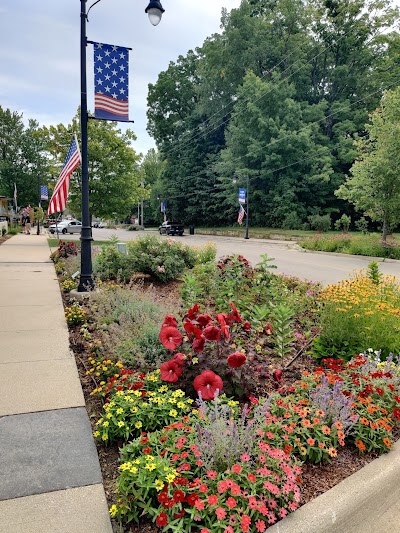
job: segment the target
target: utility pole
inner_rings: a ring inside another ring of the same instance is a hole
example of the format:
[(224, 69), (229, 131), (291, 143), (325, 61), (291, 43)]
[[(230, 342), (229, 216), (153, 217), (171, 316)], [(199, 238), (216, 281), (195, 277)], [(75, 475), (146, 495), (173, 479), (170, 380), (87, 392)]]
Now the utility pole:
[(245, 239), (249, 239), (249, 233), (248, 235), (249, 227), (249, 178), (247, 175), (247, 179), (246, 198), (246, 226)]

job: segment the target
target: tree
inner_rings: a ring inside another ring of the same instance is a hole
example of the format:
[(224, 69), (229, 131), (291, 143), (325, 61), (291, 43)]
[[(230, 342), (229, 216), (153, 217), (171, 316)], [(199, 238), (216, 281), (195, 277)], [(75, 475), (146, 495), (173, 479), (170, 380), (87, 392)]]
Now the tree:
[(358, 209), (375, 221), (382, 222), (382, 238), (385, 242), (390, 229), (400, 222), (400, 87), (385, 93), (380, 107), (371, 114), (370, 121), (365, 127), (367, 135), (358, 139), (355, 143), (360, 155), (351, 168), (350, 175), (345, 182), (336, 192), (337, 196), (350, 202)]
[(0, 105), (0, 192), (6, 196), (12, 197), (15, 183), (18, 195), (18, 205), (38, 204), (39, 195), (38, 179), (44, 180), (48, 172), (48, 163), (45, 151), (46, 146), (40, 131), (38, 123), (34, 120), (29, 120), (28, 127), (23, 124), (23, 115), (8, 109), (3, 109)]
[[(89, 207), (91, 215), (105, 219), (113, 219), (124, 218), (130, 213), (131, 207), (143, 198), (147, 197), (147, 192), (141, 185), (142, 178), (139, 166), (140, 154), (136, 154), (130, 143), (136, 139), (132, 129), (122, 133), (113, 122), (90, 120), (88, 124), (89, 193)], [(66, 156), (74, 132), (80, 132), (78, 113), (68, 127), (61, 124), (45, 130), (49, 151), (52, 155), (54, 178), (58, 176), (59, 170)], [(81, 167), (78, 168), (71, 177), (68, 207), (75, 213), (81, 213)]]

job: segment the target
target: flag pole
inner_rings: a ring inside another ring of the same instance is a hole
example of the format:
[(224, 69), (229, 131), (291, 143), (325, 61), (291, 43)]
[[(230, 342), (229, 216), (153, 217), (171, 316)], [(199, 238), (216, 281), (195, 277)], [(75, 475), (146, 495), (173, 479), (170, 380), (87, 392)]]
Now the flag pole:
[(247, 181), (246, 200), (246, 226), (245, 239), (249, 239), (249, 176), (247, 176)]

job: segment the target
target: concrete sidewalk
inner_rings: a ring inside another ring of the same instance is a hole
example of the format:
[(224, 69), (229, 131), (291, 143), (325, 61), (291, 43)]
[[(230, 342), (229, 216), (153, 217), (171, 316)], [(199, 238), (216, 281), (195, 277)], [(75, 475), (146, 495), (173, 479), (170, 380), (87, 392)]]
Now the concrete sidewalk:
[(74, 358), (69, 349), (68, 331), (64, 317), (63, 306), (46, 236), (20, 234), (0, 245), (0, 533), (112, 533), (99, 463)]

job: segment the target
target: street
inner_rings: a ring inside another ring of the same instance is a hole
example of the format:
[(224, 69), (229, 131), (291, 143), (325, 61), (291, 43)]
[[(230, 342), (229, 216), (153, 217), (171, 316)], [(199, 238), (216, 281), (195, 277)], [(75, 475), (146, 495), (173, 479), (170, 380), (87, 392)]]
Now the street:
[[(212, 240), (217, 246), (217, 257), (233, 254), (241, 254), (250, 261), (253, 266), (260, 261), (261, 255), (265, 254), (274, 259), (273, 263), (278, 267), (275, 271), (294, 276), (320, 282), (324, 284), (334, 283), (346, 278), (356, 270), (365, 269), (373, 259), (363, 256), (339, 255), (328, 253), (303, 252), (297, 249), (295, 243), (288, 241), (277, 241), (258, 239), (250, 239), (204, 235), (190, 235), (186, 234), (182, 237), (174, 237), (180, 242), (193, 246), (201, 246)], [(156, 230), (136, 231), (129, 231), (122, 229), (93, 228), (93, 239), (98, 240), (107, 240), (113, 235), (117, 235), (121, 242), (128, 241), (139, 238), (145, 235), (159, 235)], [(385, 274), (400, 275), (400, 261), (386, 260), (379, 263), (380, 270)], [(69, 235), (62, 238), (78, 240), (80, 235)], [(163, 239), (168, 237), (162, 236)]]

